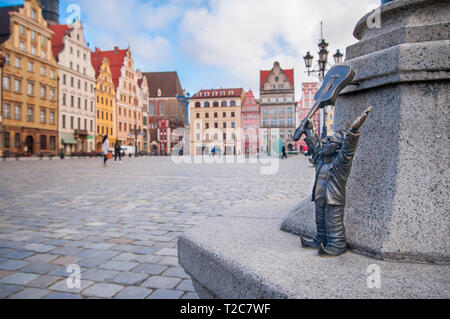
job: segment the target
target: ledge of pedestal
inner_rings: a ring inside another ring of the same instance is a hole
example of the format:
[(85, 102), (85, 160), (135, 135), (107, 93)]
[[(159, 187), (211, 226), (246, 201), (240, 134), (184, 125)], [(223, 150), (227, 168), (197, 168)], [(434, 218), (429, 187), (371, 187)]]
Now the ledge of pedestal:
[[(450, 298), (450, 293), (446, 284), (450, 274), (450, 267), (443, 265), (415, 264), (382, 261), (351, 253), (335, 258), (323, 258), (317, 255), (317, 251), (300, 248), (298, 236), (280, 230), (280, 224), (284, 216), (292, 206), (292, 202), (276, 203), (236, 207), (222, 217), (212, 217), (179, 237), (178, 244), (179, 263), (192, 278), (197, 291), (202, 298), (247, 298), (251, 299), (304, 298)], [(381, 288), (369, 289), (367, 283), (369, 274), (368, 267), (374, 264), (379, 265), (381, 273)]]

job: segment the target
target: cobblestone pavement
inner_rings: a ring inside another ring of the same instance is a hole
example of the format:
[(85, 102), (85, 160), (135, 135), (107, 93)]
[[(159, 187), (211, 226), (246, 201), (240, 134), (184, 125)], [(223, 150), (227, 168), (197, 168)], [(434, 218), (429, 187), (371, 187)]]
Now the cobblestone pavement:
[[(261, 164), (174, 164), (170, 158), (148, 158), (126, 159), (123, 164), (112, 164), (106, 169), (102, 167), (100, 159), (39, 160), (0, 162), (0, 298), (147, 298), (151, 299), (198, 298), (189, 277), (178, 264), (177, 253), (177, 237), (184, 231), (208, 217), (224, 211), (231, 206), (265, 200), (278, 201), (303, 198), (309, 194), (313, 183), (313, 169), (305, 157), (299, 156), (280, 161), (279, 171), (273, 175), (260, 175)], [(66, 266), (77, 264), (81, 270), (81, 288), (71, 290), (66, 283), (70, 274)]]

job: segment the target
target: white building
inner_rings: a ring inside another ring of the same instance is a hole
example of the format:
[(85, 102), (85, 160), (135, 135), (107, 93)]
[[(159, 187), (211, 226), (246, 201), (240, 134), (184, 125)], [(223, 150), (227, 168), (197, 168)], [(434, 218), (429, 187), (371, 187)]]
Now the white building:
[(49, 27), (54, 33), (52, 41), (52, 45), (53, 53), (59, 65), (59, 95), (58, 99), (59, 119), (58, 127), (60, 144), (67, 155), (73, 152), (95, 152), (95, 97), (95, 71), (91, 62), (91, 50), (87, 47), (83, 32), (81, 21), (77, 21), (70, 25), (53, 25)]

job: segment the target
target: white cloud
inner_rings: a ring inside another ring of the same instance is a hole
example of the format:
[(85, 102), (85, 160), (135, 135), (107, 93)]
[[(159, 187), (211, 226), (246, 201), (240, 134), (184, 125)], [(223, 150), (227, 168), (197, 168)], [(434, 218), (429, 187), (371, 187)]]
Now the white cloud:
[(180, 30), (183, 50), (198, 63), (221, 68), (225, 70), (239, 83), (247, 88), (257, 89), (259, 81), (259, 69), (271, 69), (274, 61), (278, 60), (283, 68), (295, 68), (295, 73), (298, 99), (300, 82), (306, 80), (315, 82), (316, 78), (308, 78), (303, 74), (304, 68), (302, 57), (309, 51), (317, 58), (317, 44), (320, 37), (320, 21), (324, 21), (324, 37), (330, 44), (330, 60), (338, 47), (344, 53), (346, 47), (356, 41), (352, 36), (354, 27), (357, 22), (367, 11), (368, 6), (378, 4), (380, 0), (337, 0), (333, 1), (323, 0), (210, 0), (209, 6), (192, 9), (186, 12), (180, 25)]

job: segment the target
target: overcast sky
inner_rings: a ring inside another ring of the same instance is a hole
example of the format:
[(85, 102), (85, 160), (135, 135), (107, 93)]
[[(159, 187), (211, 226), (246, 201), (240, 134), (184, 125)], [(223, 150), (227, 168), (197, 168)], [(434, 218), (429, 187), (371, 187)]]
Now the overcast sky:
[[(240, 87), (253, 90), (259, 96), (259, 69), (271, 69), (274, 61), (279, 61), (282, 68), (295, 68), (296, 99), (300, 98), (300, 89), (302, 81), (316, 81), (315, 76), (306, 76), (302, 57), (310, 50), (317, 60), (317, 46), (320, 35), (320, 21), (324, 22), (324, 38), (329, 42), (330, 60), (338, 47), (344, 53), (347, 46), (356, 42), (352, 34), (357, 21), (372, 9), (379, 5), (380, 0), (169, 0), (163, 1), (146, 0), (60, 0), (60, 23), (66, 23), (69, 16), (73, 16), (75, 11), (68, 12), (72, 3), (79, 6), (81, 19), (85, 27), (85, 34), (92, 50), (96, 47), (105, 50), (111, 49), (116, 45), (124, 49), (130, 44), (137, 66), (143, 71), (177, 71), (184, 88), (192, 94), (201, 89), (225, 87)], [(1, 5), (24, 3), (18, 0), (0, 0)]]

